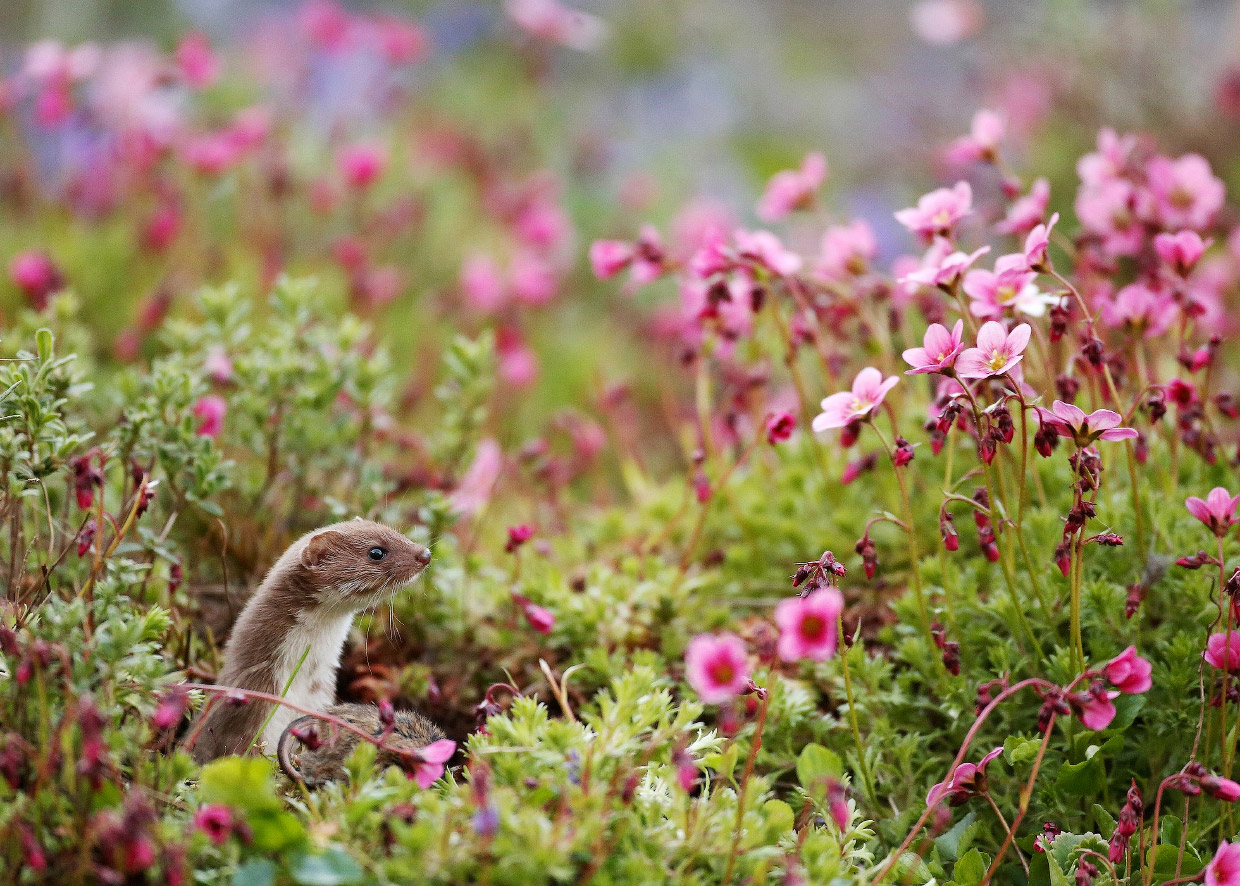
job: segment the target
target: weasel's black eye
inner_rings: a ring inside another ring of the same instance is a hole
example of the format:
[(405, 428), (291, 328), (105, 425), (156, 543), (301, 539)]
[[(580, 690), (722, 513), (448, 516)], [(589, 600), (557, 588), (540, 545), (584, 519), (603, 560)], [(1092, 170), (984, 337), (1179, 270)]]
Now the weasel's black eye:
[(383, 560), (387, 553), (387, 550), (377, 546), (371, 548), (368, 553), (369, 558), (373, 561), (379, 561)]

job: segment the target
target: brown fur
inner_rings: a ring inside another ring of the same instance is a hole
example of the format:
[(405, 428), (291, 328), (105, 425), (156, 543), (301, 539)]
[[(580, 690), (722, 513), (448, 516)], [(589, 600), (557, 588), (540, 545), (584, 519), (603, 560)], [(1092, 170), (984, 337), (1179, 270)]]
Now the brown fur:
[[(306, 715), (291, 723), (282, 734), (277, 745), (277, 758), (281, 767), (289, 778), (312, 787), (347, 778), (345, 763), (361, 738), (354, 733), (336, 728), (333, 736), (333, 725)], [(378, 769), (401, 765), (400, 751), (414, 751), (446, 737), (431, 721), (413, 710), (396, 711), (392, 732), (385, 741), (386, 747), (378, 751), (375, 764)], [(377, 737), (385, 732), (376, 705), (341, 704), (330, 707), (327, 712)], [(322, 743), (314, 751), (302, 746), (292, 731), (314, 725)]]
[[(283, 692), (281, 676), (288, 666), (290, 636), (330, 635), (337, 648), (312, 650), (315, 662), (325, 656), (323, 670), (330, 670), (330, 685), (316, 677), (310, 689), (317, 697), (330, 692), (326, 704), (334, 697), (335, 670), (343, 640), (354, 613), (386, 601), (423, 570), (431, 558), (428, 550), (391, 528), (359, 518), (311, 532), (299, 539), (274, 564), (236, 622), (225, 648), (224, 663), (216, 681), (221, 685), (275, 694)], [(218, 699), (190, 730), (189, 735), (198, 734), (192, 753), (201, 763), (226, 754), (245, 753), (272, 709), (269, 703), (253, 702), (241, 705)], [(368, 551), (376, 545), (389, 552), (381, 562), (369, 560)], [(292, 650), (293, 661), (301, 650)]]

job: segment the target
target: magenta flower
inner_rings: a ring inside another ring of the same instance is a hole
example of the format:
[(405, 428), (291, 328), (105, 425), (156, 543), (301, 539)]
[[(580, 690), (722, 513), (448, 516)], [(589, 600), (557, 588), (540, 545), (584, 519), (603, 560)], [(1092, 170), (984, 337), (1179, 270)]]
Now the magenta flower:
[(204, 804), (197, 809), (194, 818), (194, 826), (205, 834), (214, 845), (221, 845), (226, 842), (233, 832), (234, 822), (231, 810), (223, 805), (215, 804)]
[(768, 443), (772, 445), (788, 440), (791, 436), (797, 425), (796, 417), (791, 413), (786, 411), (779, 411), (768, 414), (765, 423), (766, 438)]
[(214, 438), (218, 436), (223, 430), (223, 423), (227, 410), (227, 404), (223, 397), (216, 395), (207, 395), (197, 400), (192, 409), (193, 415), (200, 421), (196, 432), (201, 435)]
[(1003, 753), (1003, 747), (998, 747), (985, 755), (978, 764), (962, 763), (953, 770), (949, 779), (933, 785), (926, 796), (927, 807), (932, 807), (945, 800), (952, 806), (958, 806), (985, 790), (985, 771), (990, 762)]
[(505, 282), (493, 259), (486, 255), (476, 254), (467, 259), (462, 266), (459, 284), (467, 305), (474, 310), (484, 313), (490, 313), (502, 307), (507, 295)]
[(1214, 633), (1208, 638), (1207, 647), (1202, 655), (1208, 664), (1217, 669), (1234, 673), (1240, 669), (1240, 632), (1234, 631), (1229, 634), (1225, 632)]
[(1216, 854), (1206, 867), (1204, 882), (1205, 886), (1240, 886), (1240, 843), (1230, 843), (1224, 839), (1220, 844)]
[(771, 178), (756, 208), (758, 218), (769, 223), (783, 218), (795, 210), (807, 208), (813, 204), (814, 195), (825, 179), (827, 172), (827, 165), (824, 155), (816, 152), (806, 155), (799, 169), (779, 171)]
[(49, 297), (64, 286), (63, 277), (51, 258), (44, 252), (32, 250), (16, 254), (10, 261), (8, 268), (10, 278), (15, 285), (22, 290), (28, 301), (35, 310), (43, 310), (47, 305)]
[(203, 367), (208, 376), (217, 383), (224, 384), (232, 380), (234, 372), (233, 364), (226, 351), (221, 346), (211, 346), (204, 359)]
[(555, 624), (555, 616), (549, 609), (534, 603), (527, 597), (522, 594), (513, 592), (513, 600), (517, 603), (530, 626), (540, 633), (545, 635), (550, 633), (553, 629)]
[(914, 368), (905, 372), (907, 375), (942, 372), (952, 367), (963, 348), (963, 321), (958, 319), (951, 332), (939, 323), (931, 324), (924, 335), (923, 347), (906, 349), (903, 353), (903, 359)]
[(1105, 665), (1103, 670), (1106, 677), (1120, 692), (1128, 694), (1139, 694), (1148, 691), (1152, 686), (1150, 662), (1137, 654), (1134, 646), (1130, 646)]
[(982, 326), (978, 334), (976, 347), (965, 350), (956, 360), (956, 372), (964, 378), (985, 378), (1007, 373), (1020, 363), (1031, 334), (1030, 325), (1022, 323), (1008, 333), (999, 322), (989, 321)]
[(842, 427), (866, 417), (883, 402), (887, 392), (898, 382), (898, 377), (893, 376), (883, 379), (881, 372), (874, 367), (866, 367), (856, 375), (850, 392), (842, 392), (831, 395), (820, 402), (823, 412), (813, 419), (812, 428), (816, 432)]
[(1198, 262), (1212, 241), (1203, 239), (1196, 231), (1184, 230), (1177, 233), (1160, 233), (1154, 239), (1155, 251), (1162, 260), (1180, 275), (1186, 275)]
[(359, 143), (344, 147), (337, 158), (337, 166), (342, 178), (353, 188), (360, 190), (369, 187), (382, 175), (387, 162), (386, 152), (380, 147), (372, 144)]
[(929, 239), (936, 235), (949, 236), (957, 223), (971, 212), (972, 194), (970, 184), (961, 180), (952, 189), (942, 188), (922, 196), (915, 207), (901, 210), (895, 213), (896, 219), (911, 231)]
[(220, 72), (220, 62), (213, 52), (210, 43), (203, 33), (195, 31), (185, 35), (176, 48), (174, 58), (181, 77), (192, 89), (199, 90), (207, 88), (217, 80)]
[(446, 762), (452, 757), (456, 749), (456, 741), (444, 739), (429, 744), (416, 752), (417, 760), (414, 765), (413, 777), (420, 788), (427, 789), (443, 775)]
[(1108, 727), (1116, 715), (1116, 710), (1112, 701), (1121, 693), (1114, 691), (1104, 691), (1083, 693), (1076, 711), (1078, 717), (1083, 725), (1087, 728), (1094, 731), (1102, 731)]
[(1195, 495), (1187, 498), (1185, 504), (1190, 514), (1206, 524), (1216, 536), (1221, 537), (1226, 535), (1230, 527), (1235, 522), (1235, 513), (1240, 496), (1232, 496), (1228, 490), (1222, 487), (1214, 487), (1204, 501)]
[(1088, 415), (1074, 405), (1055, 400), (1050, 411), (1038, 407), (1038, 414), (1041, 422), (1061, 436), (1074, 439), (1078, 447), (1084, 447), (1099, 439), (1109, 441), (1136, 438), (1139, 434), (1135, 429), (1118, 427), (1122, 417), (1116, 412), (1106, 409), (1098, 409)]
[(789, 662), (804, 659), (819, 661), (827, 659), (834, 655), (837, 645), (837, 620), (843, 610), (844, 601), (838, 590), (829, 587), (814, 592), (804, 597), (795, 597), (782, 600), (774, 609), (774, 619), (780, 630), (778, 649), (781, 659)]
[(595, 276), (600, 279), (606, 279), (619, 273), (630, 265), (634, 255), (634, 250), (631, 244), (623, 241), (607, 240), (599, 240), (592, 243), (589, 250), (589, 260)]
[(729, 631), (717, 635), (699, 634), (690, 641), (685, 654), (686, 678), (705, 703), (714, 704), (725, 702), (737, 696), (747, 688), (749, 675), (746, 648), (741, 638)]
[(946, 290), (951, 290), (970, 267), (983, 255), (990, 251), (990, 246), (984, 246), (970, 254), (959, 251), (951, 251), (950, 242), (945, 239), (937, 239), (924, 256), (920, 267), (898, 277), (898, 282), (903, 285), (916, 285), (937, 286)]

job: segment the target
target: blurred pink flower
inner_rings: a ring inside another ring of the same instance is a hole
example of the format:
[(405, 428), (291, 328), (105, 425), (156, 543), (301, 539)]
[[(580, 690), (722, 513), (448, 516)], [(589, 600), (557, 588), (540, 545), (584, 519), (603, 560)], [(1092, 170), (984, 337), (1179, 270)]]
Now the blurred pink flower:
[(527, 387), (534, 382), (538, 375), (539, 367), (537, 356), (528, 346), (518, 331), (512, 327), (504, 327), (499, 330), (496, 341), (496, 347), (499, 358), (498, 373), (501, 378), (510, 385), (517, 388)]
[(425, 31), (417, 25), (393, 15), (381, 14), (374, 17), (372, 21), (381, 50), (389, 62), (396, 65), (405, 64), (422, 59), (429, 51), (429, 38)]
[(572, 226), (567, 214), (561, 206), (548, 196), (543, 195), (529, 201), (520, 209), (513, 221), (513, 229), (518, 239), (530, 246), (545, 250), (554, 250), (565, 245), (571, 236)]
[(1183, 230), (1176, 233), (1160, 233), (1154, 239), (1155, 250), (1160, 258), (1178, 274), (1182, 276), (1187, 275), (1198, 262), (1212, 241), (1202, 239), (1197, 232), (1190, 230)]
[(427, 789), (443, 775), (446, 762), (454, 755), (456, 748), (456, 742), (448, 739), (442, 739), (426, 746), (416, 752), (417, 760), (414, 766), (413, 778), (420, 788)]
[(386, 166), (387, 158), (385, 150), (376, 144), (366, 143), (356, 143), (342, 148), (337, 157), (337, 168), (343, 180), (351, 187), (358, 190), (366, 189), (381, 177)]
[(1008, 333), (999, 322), (989, 321), (982, 326), (978, 334), (976, 347), (965, 350), (957, 359), (956, 370), (962, 378), (985, 378), (1010, 372), (1021, 360), (1031, 334), (1030, 325), (1022, 323)]
[(909, 375), (939, 372), (950, 369), (963, 349), (963, 321), (958, 319), (950, 332), (940, 324), (931, 324), (924, 334), (923, 347), (910, 348), (903, 352), (903, 359), (913, 367), (905, 373)]
[(197, 433), (201, 435), (214, 438), (222, 432), (224, 419), (227, 411), (227, 402), (219, 395), (210, 394), (202, 397), (197, 400), (192, 409), (192, 413), (199, 421)]
[(1099, 131), (1096, 144), (1097, 150), (1081, 157), (1077, 163), (1077, 172), (1083, 183), (1089, 185), (1096, 185), (1119, 178), (1123, 175), (1136, 144), (1136, 137), (1131, 135), (1119, 136), (1111, 128), (1104, 128)]
[(969, 134), (958, 139), (947, 148), (947, 157), (949, 162), (960, 164), (982, 161), (992, 162), (998, 155), (998, 149), (1005, 135), (1006, 123), (1004, 115), (998, 112), (984, 109), (977, 111), (973, 117)]
[(1087, 446), (1096, 440), (1112, 441), (1135, 438), (1139, 435), (1135, 429), (1118, 427), (1123, 418), (1116, 412), (1106, 409), (1098, 409), (1088, 415), (1074, 405), (1055, 400), (1050, 411), (1036, 406), (1041, 423), (1055, 430), (1061, 436), (1073, 438), (1079, 447)]
[(843, 427), (854, 421), (865, 418), (882, 403), (886, 395), (899, 381), (896, 375), (885, 379), (877, 368), (867, 367), (860, 371), (855, 378), (850, 392), (836, 393), (822, 400), (821, 405), (823, 412), (813, 419), (812, 428), (816, 432)]
[(1017, 198), (1009, 208), (1004, 218), (995, 226), (1000, 233), (1015, 235), (1027, 234), (1044, 221), (1049, 206), (1050, 190), (1049, 182), (1044, 178), (1039, 178), (1032, 185), (1028, 194)]
[(1234, 496), (1224, 487), (1215, 487), (1208, 494), (1205, 500), (1192, 495), (1186, 499), (1186, 507), (1190, 514), (1207, 525), (1213, 533), (1220, 537), (1225, 536), (1235, 521), (1236, 506), (1240, 501), (1240, 495)]
[(64, 287), (64, 280), (57, 266), (45, 252), (34, 250), (28, 250), (14, 255), (8, 265), (9, 278), (21, 291), (33, 308), (41, 311), (47, 306), (49, 297)]
[(493, 490), (500, 477), (503, 465), (503, 456), (501, 447), (495, 439), (485, 438), (479, 442), (474, 459), (449, 498), (454, 509), (462, 516), (471, 517), (480, 512), (490, 499)]
[(553, 630), (555, 623), (554, 614), (546, 608), (534, 603), (522, 594), (513, 592), (513, 599), (521, 609), (528, 624), (539, 633), (546, 635)]
[(823, 588), (804, 597), (794, 597), (782, 600), (774, 609), (774, 619), (780, 631), (778, 649), (781, 659), (789, 662), (805, 659), (819, 661), (827, 659), (835, 654), (838, 638), (837, 620), (843, 610), (844, 602), (841, 594), (834, 588)]
[(635, 254), (635, 250), (632, 244), (623, 241), (611, 240), (599, 240), (593, 242), (589, 249), (589, 259), (593, 272), (598, 279), (606, 279), (616, 275), (629, 266)]
[(184, 36), (177, 46), (174, 55), (179, 72), (187, 84), (194, 89), (204, 89), (210, 86), (218, 79), (220, 72), (220, 62), (214, 53), (206, 36), (200, 32), (192, 31)]
[(1232, 672), (1240, 671), (1240, 630), (1233, 630), (1230, 635), (1226, 632), (1219, 632), (1210, 635), (1207, 642), (1207, 647), (1203, 654), (1205, 661), (1216, 669)]
[(784, 411), (771, 412), (767, 417), (765, 423), (765, 429), (767, 442), (772, 445), (788, 440), (791, 436), (797, 425), (796, 417), (790, 412)]
[(767, 223), (778, 221), (796, 210), (809, 208), (813, 205), (815, 194), (827, 176), (827, 161), (821, 153), (813, 152), (806, 155), (800, 168), (796, 170), (784, 170), (775, 174), (769, 181), (756, 209), (757, 217)]
[(222, 384), (231, 381), (234, 371), (233, 364), (226, 351), (217, 345), (209, 348), (205, 357), (203, 367), (208, 376), (214, 381)]
[(1240, 843), (1233, 843), (1223, 840), (1211, 861), (1206, 865), (1204, 880), (1205, 886), (1240, 886)]
[(1099, 314), (1103, 322), (1112, 327), (1127, 327), (1135, 334), (1151, 338), (1159, 337), (1168, 329), (1179, 315), (1179, 307), (1170, 293), (1160, 289), (1155, 289), (1145, 283), (1137, 282), (1124, 287), (1111, 299), (1102, 301)]
[(734, 235), (738, 258), (751, 263), (779, 276), (789, 276), (799, 271), (802, 265), (802, 258), (796, 253), (787, 249), (773, 233), (763, 230), (753, 231), (737, 230)]
[(231, 132), (226, 130), (222, 130), (193, 137), (182, 145), (181, 154), (185, 161), (195, 172), (208, 177), (215, 177), (223, 174), (239, 162), (243, 151)]
[(555, 268), (544, 258), (529, 250), (521, 250), (513, 255), (509, 268), (510, 284), (513, 295), (524, 304), (537, 307), (546, 304), (556, 297), (559, 287), (559, 280)]
[(814, 270), (817, 275), (828, 280), (839, 280), (865, 273), (878, 253), (878, 244), (871, 227), (864, 219), (857, 219), (846, 225), (834, 225), (827, 228), (821, 239), (820, 256)]
[(1150, 662), (1138, 655), (1134, 646), (1130, 646), (1105, 665), (1103, 670), (1107, 678), (1120, 692), (1128, 694), (1139, 694), (1147, 691), (1152, 687), (1151, 672), (1152, 668)]
[(951, 188), (941, 188), (922, 196), (915, 207), (895, 212), (896, 219), (911, 231), (920, 235), (928, 240), (935, 235), (949, 236), (957, 223), (972, 212), (972, 192), (969, 183), (961, 181)]
[(717, 635), (699, 634), (690, 641), (685, 652), (686, 679), (706, 704), (715, 704), (725, 702), (737, 696), (747, 688), (749, 676), (747, 656), (744, 642), (736, 634), (725, 632)]
[(1159, 218), (1164, 227), (1204, 229), (1210, 225), (1225, 199), (1225, 188), (1221, 180), (1214, 176), (1207, 160), (1196, 154), (1188, 154), (1174, 160), (1159, 156), (1150, 160), (1146, 168), (1149, 189), (1155, 200)]
[(1132, 255), (1139, 249), (1143, 239), (1144, 231), (1136, 215), (1136, 192), (1132, 183), (1122, 179), (1106, 179), (1093, 184), (1088, 184), (1080, 189), (1075, 200), (1075, 211), (1083, 229), (1100, 237), (1105, 251), (1111, 255)]
[(948, 46), (961, 42), (976, 33), (985, 21), (984, 8), (975, 0), (918, 0), (909, 11), (910, 23), (913, 31), (922, 41), (931, 46)]
[(468, 306), (474, 310), (483, 313), (490, 313), (501, 307), (506, 299), (505, 284), (500, 272), (494, 261), (487, 255), (475, 254), (467, 259), (463, 264), (460, 277), (460, 287)]
[(556, 0), (505, 0), (504, 7), (509, 17), (522, 29), (533, 36), (579, 51), (591, 51), (599, 46), (605, 35), (605, 26), (601, 20), (584, 12), (570, 8)]
[(204, 804), (196, 810), (194, 817), (194, 827), (204, 833), (212, 843), (218, 846), (224, 844), (233, 833), (234, 823), (232, 812), (228, 807), (218, 804)]

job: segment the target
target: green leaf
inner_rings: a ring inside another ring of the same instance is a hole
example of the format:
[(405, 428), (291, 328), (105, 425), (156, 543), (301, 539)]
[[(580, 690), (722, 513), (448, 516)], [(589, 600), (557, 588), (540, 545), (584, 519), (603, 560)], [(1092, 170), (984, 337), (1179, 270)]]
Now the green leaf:
[(814, 796), (820, 796), (825, 790), (827, 778), (841, 779), (843, 771), (843, 764), (841, 759), (835, 752), (815, 743), (810, 743), (805, 746), (798, 758), (796, 768), (799, 783), (807, 792)]
[(47, 328), (41, 328), (35, 333), (37, 354), (41, 362), (46, 362), (52, 359), (54, 351), (54, 337), (52, 331)]
[(247, 758), (229, 755), (205, 765), (200, 778), (199, 794), (203, 803), (218, 803), (243, 812), (250, 813), (281, 810), (282, 805), (275, 792), (272, 779), (273, 771), (272, 763), (264, 758)]
[(978, 827), (978, 815), (974, 812), (969, 812), (950, 829), (935, 840), (935, 846), (943, 857), (950, 861), (954, 861), (969, 850)]
[(975, 886), (981, 882), (987, 869), (987, 863), (978, 849), (974, 848), (968, 851), (956, 864), (953, 870), (953, 881), (959, 886)]
[(1057, 782), (1057, 787), (1072, 796), (1085, 796), (1099, 792), (1106, 787), (1106, 777), (1100, 754), (1096, 754), (1089, 759), (1075, 764), (1065, 764), (1061, 767)]
[(273, 886), (276, 872), (275, 864), (264, 858), (251, 858), (235, 870), (232, 882), (233, 886)]
[(306, 886), (343, 886), (360, 882), (365, 874), (353, 858), (339, 849), (330, 849), (322, 854), (300, 854), (294, 858), (290, 866), (290, 873), (296, 883)]
[(1003, 756), (1006, 762), (1011, 765), (1035, 758), (1041, 743), (1041, 739), (1026, 739), (1016, 736), (1009, 736), (1005, 739)]
[(253, 835), (252, 843), (255, 847), (263, 850), (275, 852), (303, 843), (307, 835), (301, 821), (292, 812), (281, 811), (265, 811), (251, 814), (246, 818)]

